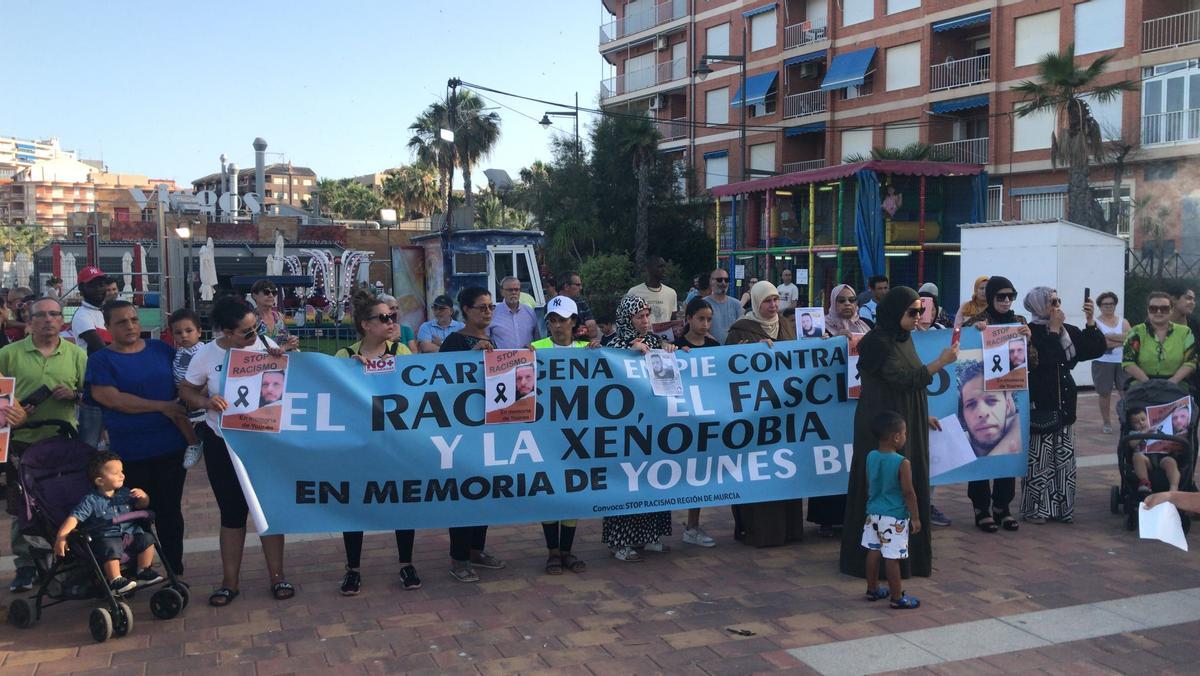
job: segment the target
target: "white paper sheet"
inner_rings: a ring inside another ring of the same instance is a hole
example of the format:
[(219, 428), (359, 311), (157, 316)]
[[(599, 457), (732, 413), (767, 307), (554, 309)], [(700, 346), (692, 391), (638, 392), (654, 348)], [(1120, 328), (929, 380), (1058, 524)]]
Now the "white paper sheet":
[(1142, 539), (1156, 539), (1176, 547), (1184, 551), (1188, 551), (1188, 544), (1182, 528), (1181, 517), (1175, 505), (1169, 502), (1164, 502), (1148, 510), (1144, 502), (1139, 505), (1139, 534)]
[(940, 419), (941, 431), (929, 430), (930, 477), (937, 476), (974, 461), (976, 457), (971, 447), (967, 436), (957, 416), (953, 414)]

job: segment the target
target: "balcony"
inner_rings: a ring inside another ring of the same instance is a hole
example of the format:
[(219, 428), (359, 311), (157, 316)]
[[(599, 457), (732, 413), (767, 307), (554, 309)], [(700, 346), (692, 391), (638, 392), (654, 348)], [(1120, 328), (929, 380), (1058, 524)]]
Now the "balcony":
[(938, 154), (938, 159), (955, 162), (974, 164), (987, 164), (989, 139), (985, 137), (932, 144), (933, 151)]
[(622, 38), (684, 17), (687, 11), (687, 0), (667, 0), (647, 9), (632, 13), (600, 26), (600, 41), (601, 46)]
[(931, 66), (931, 91), (936, 91), (979, 84), (990, 80), (990, 53), (974, 57), (949, 61)]
[(1200, 9), (1157, 18), (1145, 20), (1143, 26), (1142, 51), (1146, 52), (1177, 47), (1200, 42)]
[(687, 74), (686, 56), (651, 67), (629, 72), (601, 81), (601, 98), (606, 99), (649, 88), (676, 80), (685, 78)]
[(785, 27), (783, 45), (785, 50), (796, 48), (828, 39), (827, 22), (826, 18), (819, 18), (810, 21), (806, 21)]
[(662, 120), (656, 121), (656, 127), (663, 141), (670, 141), (688, 137), (689, 123), (686, 117), (669, 120)]
[(820, 90), (787, 95), (784, 99), (784, 119), (822, 113), (827, 110), (828, 92)]
[(1015, 220), (1041, 220), (1064, 219), (1066, 215), (1066, 193), (1049, 193), (1045, 194), (1025, 195), (1017, 196), (1015, 200), (1017, 213), (1015, 215)]
[(1200, 109), (1192, 109), (1141, 116), (1141, 140), (1144, 147), (1200, 142)]
[(782, 173), (786, 174), (823, 168), (827, 165), (825, 159), (785, 163), (782, 164)]

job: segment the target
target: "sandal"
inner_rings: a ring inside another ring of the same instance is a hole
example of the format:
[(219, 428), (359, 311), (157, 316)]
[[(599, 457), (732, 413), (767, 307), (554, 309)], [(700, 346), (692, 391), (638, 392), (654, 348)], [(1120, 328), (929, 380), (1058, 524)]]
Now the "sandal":
[(920, 601), (916, 598), (903, 593), (901, 599), (892, 599), (889, 606), (893, 609), (917, 609), (920, 605)]
[(229, 605), (239, 595), (239, 591), (223, 587), (214, 591), (209, 598), (209, 605), (215, 607), (223, 607)]
[(975, 518), (975, 525), (980, 530), (987, 533), (994, 533), (998, 531), (999, 527), (991, 516), (984, 514), (977, 514)]
[(878, 587), (876, 591), (872, 592), (868, 590), (865, 595), (867, 601), (873, 602), (887, 598), (890, 596), (890, 590), (886, 587)]
[(272, 585), (271, 592), (275, 600), (286, 600), (292, 598), (295, 594), (295, 589), (293, 585), (286, 581), (280, 581)]
[(563, 567), (560, 556), (552, 555), (548, 557), (548, 558), (545, 564), (545, 572), (550, 575), (561, 575), (563, 572)]
[(581, 573), (585, 571), (587, 567), (587, 564), (570, 553), (563, 553), (560, 558), (562, 566), (566, 569), (574, 573)]
[(993, 513), (993, 518), (999, 521), (1002, 528), (1007, 531), (1017, 531), (1019, 528), (1019, 522), (1010, 514)]

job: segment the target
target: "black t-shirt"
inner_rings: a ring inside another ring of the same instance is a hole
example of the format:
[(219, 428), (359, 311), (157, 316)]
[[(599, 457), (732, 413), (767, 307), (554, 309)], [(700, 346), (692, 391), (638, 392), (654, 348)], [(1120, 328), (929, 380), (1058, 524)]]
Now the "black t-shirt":
[(473, 350), (478, 343), (484, 339), (471, 336), (458, 332), (452, 332), (442, 342), (439, 352), (468, 351)]
[(717, 341), (710, 336), (705, 336), (705, 341), (703, 345), (695, 345), (688, 341), (685, 334), (675, 340), (673, 343), (676, 347), (681, 348), (686, 347), (696, 349), (704, 347), (716, 347), (721, 346), (721, 343)]

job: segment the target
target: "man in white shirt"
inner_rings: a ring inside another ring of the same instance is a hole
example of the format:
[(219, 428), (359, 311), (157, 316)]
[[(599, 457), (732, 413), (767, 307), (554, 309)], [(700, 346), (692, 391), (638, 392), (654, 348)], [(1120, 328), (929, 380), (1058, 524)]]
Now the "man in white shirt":
[(678, 310), (677, 292), (662, 281), (666, 275), (666, 261), (659, 256), (652, 256), (647, 259), (647, 264), (645, 282), (629, 289), (626, 295), (635, 295), (645, 300), (650, 307), (652, 324), (658, 324), (671, 321)]
[(793, 274), (791, 269), (784, 269), (781, 274), (782, 282), (777, 288), (779, 296), (779, 310), (781, 313), (785, 311), (796, 307), (799, 297), (799, 289), (793, 282)]
[(108, 295), (111, 280), (98, 267), (89, 266), (78, 272), (78, 282), (83, 301), (80, 308), (74, 313), (71, 323), (71, 331), (76, 344), (91, 354), (106, 347), (112, 340), (106, 326), (101, 308), (106, 301), (112, 299)]
[(890, 289), (890, 284), (889, 280), (886, 276), (879, 275), (868, 278), (868, 288), (872, 295), (872, 298), (860, 308), (860, 318), (868, 322), (873, 326), (876, 320), (876, 311), (878, 303), (884, 298)]

